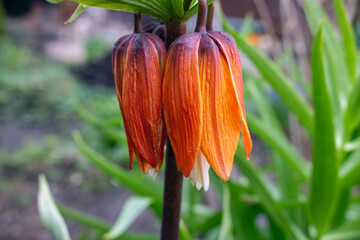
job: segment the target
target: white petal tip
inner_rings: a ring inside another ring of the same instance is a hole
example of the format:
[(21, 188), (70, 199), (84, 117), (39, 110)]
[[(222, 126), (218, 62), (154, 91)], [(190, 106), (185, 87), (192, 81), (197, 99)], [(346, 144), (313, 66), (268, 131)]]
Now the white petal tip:
[(208, 190), (209, 186), (209, 170), (210, 166), (207, 161), (204, 155), (200, 152), (199, 153), (196, 160), (196, 161), (192, 170), (188, 178), (191, 182), (194, 187), (194, 184), (199, 191), (202, 187), (206, 192)]
[(155, 168), (150, 168), (148, 172), (149, 176), (153, 178), (153, 180), (155, 180), (157, 176), (157, 170), (156, 172)]

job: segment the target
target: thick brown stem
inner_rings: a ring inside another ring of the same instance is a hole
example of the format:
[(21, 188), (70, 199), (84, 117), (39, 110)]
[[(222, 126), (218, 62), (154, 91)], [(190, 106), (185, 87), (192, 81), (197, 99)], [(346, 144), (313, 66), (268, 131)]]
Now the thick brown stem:
[(142, 33), (143, 31), (142, 23), (141, 18), (141, 14), (139, 13), (134, 13), (134, 33)]
[(206, 29), (207, 31), (211, 31), (213, 30), (213, 26), (214, 12), (215, 8), (214, 7), (214, 2), (212, 3), (208, 6), (207, 18), (206, 23)]
[[(169, 138), (167, 138), (166, 149), (166, 153), (165, 160), (166, 162), (165, 169), (164, 192), (163, 199), (162, 220), (161, 225), (161, 240), (177, 240), (179, 236), (179, 226), (180, 216), (181, 202), (182, 190), (183, 174), (178, 171), (174, 154), (170, 143)], [(174, 20), (166, 24), (166, 31), (167, 37), (166, 44), (168, 49), (173, 41), (180, 36), (186, 33), (186, 25), (177, 20)]]
[(198, 11), (197, 22), (195, 30), (196, 32), (200, 32), (201, 33), (206, 32), (206, 17), (207, 1), (205, 0), (198, 0), (199, 9)]

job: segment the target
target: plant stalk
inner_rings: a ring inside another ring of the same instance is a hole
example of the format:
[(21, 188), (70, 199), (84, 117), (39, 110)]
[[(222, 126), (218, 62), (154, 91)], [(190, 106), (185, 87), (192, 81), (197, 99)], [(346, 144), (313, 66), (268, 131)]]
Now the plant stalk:
[(202, 33), (206, 32), (206, 19), (207, 1), (205, 0), (198, 0), (198, 3), (199, 7), (197, 21), (195, 31), (198, 32)]
[(139, 13), (134, 13), (134, 33), (142, 33), (143, 31), (142, 23), (141, 14)]
[[(175, 158), (169, 138), (167, 137), (166, 149), (165, 162), (165, 176), (164, 183), (163, 206), (162, 212), (161, 233), (161, 240), (177, 240), (179, 236), (179, 228), (180, 214), (181, 204), (182, 190), (183, 174), (179, 171), (177, 167)], [(186, 33), (186, 25), (176, 20), (174, 20), (166, 24), (166, 44), (168, 49), (173, 41), (180, 36)]]

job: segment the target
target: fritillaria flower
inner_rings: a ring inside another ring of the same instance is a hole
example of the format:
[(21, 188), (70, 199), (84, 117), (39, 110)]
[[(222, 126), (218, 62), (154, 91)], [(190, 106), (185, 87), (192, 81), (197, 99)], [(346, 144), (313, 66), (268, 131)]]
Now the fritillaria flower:
[(124, 126), (128, 143), (130, 161), (130, 168), (132, 168), (135, 155), (143, 173), (148, 173), (154, 177), (162, 164), (163, 160), (165, 139), (166, 133), (163, 119), (162, 106), (162, 96), (161, 89), (166, 53), (166, 49), (164, 43), (158, 36), (148, 33), (140, 33), (137, 27), (134, 33), (121, 37), (115, 44), (113, 51), (113, 70), (118, 100), (123, 118)]
[(234, 39), (224, 32), (212, 32), (199, 31), (181, 36), (170, 46), (165, 69), (163, 87), (163, 101), (164, 113), (167, 131), (175, 156), (179, 170), (194, 183), (199, 190), (202, 186), (206, 191), (209, 186), (209, 167), (211, 166), (217, 175), (224, 181), (228, 180), (232, 170), (233, 160), (242, 130), (243, 141), (247, 158), (251, 155), (252, 144), (246, 120), (243, 95), (243, 87), (241, 67), (239, 54)]

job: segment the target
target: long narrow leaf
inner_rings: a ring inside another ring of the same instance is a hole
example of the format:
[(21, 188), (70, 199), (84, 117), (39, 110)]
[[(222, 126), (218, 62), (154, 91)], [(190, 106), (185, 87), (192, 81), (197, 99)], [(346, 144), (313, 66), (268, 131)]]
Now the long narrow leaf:
[(360, 150), (351, 154), (348, 158), (342, 165), (339, 173), (341, 181), (341, 186), (345, 188), (350, 188), (352, 185), (360, 183)]
[(293, 112), (308, 131), (311, 136), (313, 128), (312, 115), (313, 115), (312, 110), (300, 94), (294, 88), (291, 84), (289, 80), (278, 68), (273, 62), (263, 55), (260, 51), (255, 48), (251, 46), (241, 37), (239, 35), (227, 21), (223, 14), (220, 11), (220, 16), (225, 30), (233, 36), (237, 44), (240, 49), (252, 62), (257, 68), (264, 78), (274, 89), (280, 96), (291, 111)]
[(341, 31), (345, 50), (346, 58), (346, 66), (347, 64), (349, 74), (352, 82), (355, 82), (356, 78), (356, 70), (357, 50), (356, 45), (355, 36), (351, 23), (347, 15), (346, 8), (343, 0), (334, 0), (334, 5), (339, 27)]
[(113, 226), (109, 232), (104, 235), (104, 238), (110, 240), (120, 237), (143, 211), (147, 208), (148, 208), (152, 201), (150, 198), (131, 197), (131, 198), (127, 200), (127, 201), (123, 207), (121, 213)]
[(313, 84), (313, 94), (315, 117), (314, 141), (313, 154), (313, 169), (311, 182), (310, 199), (310, 215), (313, 223), (316, 227), (319, 235), (323, 234), (327, 228), (331, 220), (336, 201), (337, 187), (337, 161), (334, 134), (333, 114), (331, 102), (325, 78), (322, 54), (323, 54), (322, 45), (322, 32), (323, 28), (321, 28), (315, 40), (313, 49), (312, 58)]
[(133, 191), (142, 196), (152, 197), (156, 200), (161, 200), (162, 192), (162, 186), (158, 183), (154, 181), (149, 178), (148, 181), (144, 180), (142, 176), (133, 172), (131, 173), (124, 170), (115, 164), (110, 162), (104, 157), (89, 147), (84, 141), (81, 136), (79, 132), (74, 132), (73, 137), (81, 152), (87, 156), (89, 160), (105, 173), (110, 176), (119, 181), (119, 183), (123, 184)]
[(70, 236), (65, 222), (58, 210), (55, 203), (50, 191), (49, 186), (46, 179), (44, 175), (40, 175), (39, 178), (38, 206), (42, 223), (51, 234), (55, 240), (70, 240)]
[(278, 132), (272, 129), (271, 126), (266, 126), (254, 116), (248, 112), (247, 117), (248, 124), (251, 130), (257, 135), (268, 145), (272, 148), (277, 150), (281, 155), (295, 171), (299, 174), (301, 178), (305, 180), (309, 177), (309, 167), (305, 161), (302, 157), (297, 151), (288, 141), (285, 137)]
[(160, 20), (166, 21), (170, 20), (173, 16), (169, 10), (171, 7), (166, 5), (167, 2), (162, 1), (161, 3), (156, 0), (72, 0), (72, 1), (89, 6), (110, 9), (115, 10), (132, 12), (139, 13), (143, 13), (155, 18), (162, 19)]
[(304, 240), (308, 238), (305, 235), (290, 219), (286, 217), (270, 192), (265, 181), (255, 168), (250, 162), (246, 160), (243, 153), (244, 149), (241, 147), (239, 147), (235, 157), (236, 162), (244, 175), (249, 179), (252, 188), (259, 198), (263, 207), (274, 221), (286, 232), (295, 239), (300, 240)]
[(73, 221), (78, 223), (85, 227), (99, 230), (103, 232), (107, 232), (110, 228), (110, 224), (102, 220), (90, 215), (86, 214), (74, 209), (64, 205), (57, 203), (56, 205), (62, 215), (67, 218), (73, 220)]

